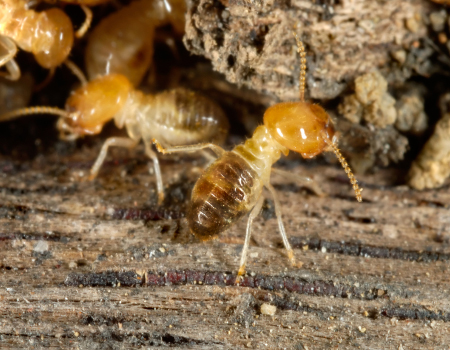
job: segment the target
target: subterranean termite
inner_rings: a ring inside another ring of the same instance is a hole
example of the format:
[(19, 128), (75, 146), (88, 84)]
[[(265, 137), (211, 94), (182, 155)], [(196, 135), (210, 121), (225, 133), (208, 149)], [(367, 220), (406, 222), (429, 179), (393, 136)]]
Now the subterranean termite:
[[(300, 56), (300, 101), (279, 103), (267, 109), (264, 115), (264, 125), (257, 127), (252, 137), (243, 144), (236, 146), (233, 150), (228, 152), (216, 145), (209, 143), (180, 147), (164, 148), (158, 141), (153, 140), (159, 151), (165, 154), (183, 151), (190, 152), (206, 148), (213, 150), (220, 157), (208, 167), (196, 183), (192, 192), (191, 202), (187, 214), (188, 225), (192, 233), (200, 239), (205, 241), (216, 237), (243, 216), (250, 212), (247, 224), (244, 246), (242, 251), (238, 273), (238, 278), (245, 273), (246, 257), (251, 235), (251, 226), (254, 219), (260, 212), (263, 202), (262, 190), (264, 186), (272, 193), (280, 233), (290, 261), (295, 266), (294, 254), (287, 237), (282, 220), (279, 200), (274, 188), (270, 183), (270, 176), (273, 164), (280, 158), (281, 154), (288, 155), (290, 150), (299, 153), (305, 158), (311, 158), (325, 151), (333, 151), (350, 179), (358, 201), (362, 202), (361, 191), (352, 172), (337, 146), (337, 137), (330, 117), (322, 107), (304, 100), (306, 67), (306, 53), (302, 43), (294, 33)], [(310, 182), (310, 178), (304, 178), (305, 182)]]
[(28, 8), (28, 1), (24, 0), (0, 0), (0, 44), (7, 53), (0, 55), (0, 67), (5, 65), (7, 72), (1, 72), (2, 75), (11, 80), (18, 80), (20, 77), (20, 69), (14, 59), (17, 52), (17, 46), (24, 50), (32, 53), (39, 64), (46, 69), (54, 70), (55, 68), (66, 60), (73, 46), (74, 38), (83, 36), (89, 27), (92, 17), (92, 13), (90, 9), (81, 3), (81, 7), (86, 15), (86, 21), (75, 34), (72, 23), (68, 16), (60, 8), (52, 8), (39, 12), (33, 10)]
[(138, 0), (103, 19), (93, 30), (89, 37), (85, 55), (85, 62), (88, 78), (93, 79), (99, 76), (114, 73), (124, 74), (134, 86), (138, 86), (151, 64), (153, 56), (153, 45), (155, 34), (155, 28), (163, 25), (170, 24), (176, 34), (182, 35), (184, 31), (186, 5), (185, 0)]
[(65, 110), (46, 106), (36, 107), (30, 107), (6, 113), (0, 117), (0, 122), (12, 119), (22, 115), (39, 114), (51, 114), (61, 116), (56, 124), (62, 139), (72, 140), (85, 135), (92, 135), (100, 133), (105, 123), (114, 118), (115, 123), (118, 128), (126, 128), (129, 137), (111, 137), (105, 141), (98, 157), (90, 171), (90, 180), (96, 177), (106, 157), (108, 148), (112, 145), (131, 149), (137, 145), (142, 138), (144, 143), (146, 154), (152, 159), (156, 178), (159, 204), (163, 201), (164, 197), (162, 178), (157, 155), (152, 149), (152, 138), (156, 138), (162, 144), (166, 146), (192, 144), (204, 141), (222, 144), (228, 133), (229, 123), (222, 109), (215, 103), (202, 95), (183, 88), (164, 91), (155, 95), (147, 94), (135, 89), (129, 80), (125, 76), (118, 74), (110, 74), (90, 81), (72, 93), (66, 102)]

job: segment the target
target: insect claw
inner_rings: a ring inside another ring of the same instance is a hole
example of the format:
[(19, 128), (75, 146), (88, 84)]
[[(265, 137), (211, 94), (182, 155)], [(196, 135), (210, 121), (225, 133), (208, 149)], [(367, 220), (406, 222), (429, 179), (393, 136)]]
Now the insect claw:
[(158, 200), (157, 205), (160, 206), (161, 206), (164, 200), (164, 197), (165, 199), (164, 193), (158, 193)]
[(152, 139), (152, 143), (156, 146), (157, 150), (161, 153), (166, 154), (165, 150), (159, 142), (154, 138)]
[(244, 265), (240, 266), (240, 267), (236, 277), (235, 283), (238, 284), (239, 284), (241, 279), (245, 272), (245, 265)]

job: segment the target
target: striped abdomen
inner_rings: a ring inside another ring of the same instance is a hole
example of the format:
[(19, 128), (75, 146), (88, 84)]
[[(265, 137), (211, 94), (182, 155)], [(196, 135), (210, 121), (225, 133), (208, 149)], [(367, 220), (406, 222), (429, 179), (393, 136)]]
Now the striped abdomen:
[(197, 237), (203, 240), (207, 240), (213, 238), (218, 235), (251, 210), (259, 197), (262, 189), (262, 184), (256, 173), (244, 159), (236, 153), (231, 152), (227, 152), (212, 164), (198, 180), (193, 190), (190, 207), (187, 216), (190, 229)]
[(147, 125), (149, 134), (163, 144), (172, 146), (194, 144), (202, 142), (211, 142), (219, 144), (223, 143), (228, 132), (229, 126), (228, 120), (222, 110), (216, 103), (200, 94), (183, 88), (178, 88), (171, 90), (162, 92), (156, 95), (149, 104), (148, 111), (145, 115), (146, 121), (140, 125)]

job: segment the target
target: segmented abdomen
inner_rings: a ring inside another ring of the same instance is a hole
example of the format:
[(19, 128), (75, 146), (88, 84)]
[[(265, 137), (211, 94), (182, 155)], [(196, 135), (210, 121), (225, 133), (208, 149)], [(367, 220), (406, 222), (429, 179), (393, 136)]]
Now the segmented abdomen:
[(153, 137), (163, 144), (170, 145), (185, 145), (203, 142), (211, 142), (219, 144), (223, 143), (228, 132), (229, 126), (229, 122), (221, 108), (213, 101), (198, 93), (182, 88), (178, 88), (162, 92), (155, 96), (151, 108), (154, 114), (148, 119), (150, 124)]
[(134, 1), (129, 5), (103, 19), (93, 30), (89, 37), (87, 48), (85, 54), (86, 70), (90, 80), (103, 75), (114, 73), (122, 74), (126, 76), (131, 82), (135, 86), (139, 85), (152, 62), (155, 19), (151, 11), (153, 6), (151, 1)]
[(200, 178), (193, 189), (190, 207), (188, 211), (187, 218), (190, 229), (197, 237), (203, 240), (207, 240), (215, 237), (225, 230), (240, 218), (251, 210), (255, 204), (262, 190), (262, 184), (256, 173), (242, 157), (232, 152), (227, 152), (210, 166)]

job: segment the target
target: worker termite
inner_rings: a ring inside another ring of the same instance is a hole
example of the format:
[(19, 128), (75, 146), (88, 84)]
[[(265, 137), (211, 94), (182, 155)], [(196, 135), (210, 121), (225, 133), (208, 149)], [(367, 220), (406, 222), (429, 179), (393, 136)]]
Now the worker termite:
[(105, 159), (110, 146), (133, 148), (143, 139), (146, 154), (152, 159), (156, 178), (159, 204), (164, 199), (163, 184), (157, 155), (152, 149), (152, 138), (156, 138), (164, 145), (194, 144), (203, 141), (222, 143), (228, 133), (229, 123), (224, 113), (218, 105), (204, 96), (189, 90), (181, 88), (165, 91), (155, 95), (147, 95), (138, 90), (134, 89), (131, 83), (125, 76), (118, 74), (110, 74), (90, 81), (72, 93), (66, 102), (66, 110), (50, 107), (30, 107), (6, 113), (0, 117), (0, 121), (6, 121), (23, 115), (38, 114), (51, 114), (60, 116), (57, 125), (62, 139), (72, 140), (85, 135), (92, 135), (100, 133), (105, 123), (114, 118), (115, 123), (118, 128), (126, 128), (129, 137), (111, 137), (105, 141), (98, 157), (90, 171), (90, 179), (96, 177)]
[(209, 166), (195, 184), (187, 214), (187, 220), (191, 232), (201, 240), (208, 240), (216, 237), (243, 216), (250, 212), (247, 224), (245, 239), (238, 272), (238, 279), (245, 271), (246, 257), (251, 235), (251, 226), (254, 219), (259, 213), (263, 203), (262, 190), (264, 186), (272, 193), (280, 233), (290, 261), (295, 265), (294, 253), (287, 238), (282, 220), (279, 200), (274, 188), (270, 183), (270, 177), (272, 166), (280, 157), (282, 152), (285, 156), (291, 151), (298, 152), (305, 158), (311, 158), (325, 151), (333, 151), (350, 179), (358, 201), (362, 202), (361, 191), (352, 172), (337, 146), (337, 137), (330, 117), (322, 107), (304, 100), (306, 65), (306, 55), (303, 44), (294, 33), (296, 39), (301, 63), (299, 91), (300, 89), (300, 101), (279, 103), (267, 109), (264, 115), (264, 125), (257, 127), (252, 137), (243, 144), (236, 146), (233, 150), (228, 152), (216, 145), (209, 143), (180, 147), (165, 148), (155, 140), (154, 141), (159, 151), (165, 154), (183, 151), (190, 152), (206, 148), (213, 150), (220, 157)]
[(171, 24), (175, 33), (180, 34), (184, 33), (184, 18), (186, 10), (185, 0), (140, 0), (132, 3), (102, 20), (93, 30), (89, 37), (85, 57), (85, 61), (88, 78), (93, 79), (98, 76), (113, 73), (124, 74), (136, 87), (140, 82), (151, 65), (153, 53), (153, 45), (155, 28), (167, 24)]
[(39, 64), (43, 67), (52, 70), (66, 60), (73, 45), (74, 37), (82, 37), (89, 27), (92, 16), (90, 9), (83, 5), (81, 6), (86, 15), (86, 21), (79, 30), (75, 33), (70, 19), (60, 8), (52, 8), (41, 12), (37, 12), (28, 8), (28, 2), (25, 0), (0, 0), (0, 45), (6, 49), (6, 53), (0, 56), (0, 66), (6, 65), (7, 72), (3, 72), (2, 75), (11, 80), (17, 80), (20, 76), (20, 69), (13, 59), (17, 52), (17, 46), (24, 50), (32, 53)]
[(44, 0), (45, 2), (53, 4), (58, 3), (64, 3), (76, 5), (80, 5), (93, 6), (102, 4), (107, 2), (111, 0)]

